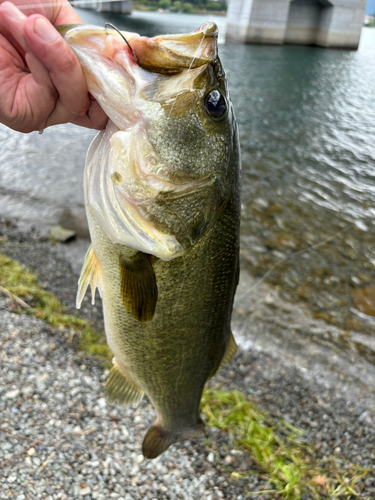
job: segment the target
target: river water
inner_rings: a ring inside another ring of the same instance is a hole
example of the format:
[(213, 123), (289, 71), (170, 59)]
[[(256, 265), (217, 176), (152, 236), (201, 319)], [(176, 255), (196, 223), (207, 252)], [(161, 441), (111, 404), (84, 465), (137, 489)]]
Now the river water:
[[(375, 287), (375, 233), (374, 229), (375, 197), (375, 29), (363, 28), (359, 51), (334, 50), (299, 46), (267, 46), (224, 44), (225, 17), (136, 12), (131, 16), (121, 16), (80, 10), (85, 22), (101, 25), (108, 21), (123, 29), (150, 36), (163, 33), (191, 31), (208, 19), (215, 20), (221, 29), (220, 53), (226, 71), (239, 124), (243, 159), (243, 199), (241, 245), (242, 262), (247, 271), (257, 278), (263, 277), (294, 302), (305, 304), (314, 316), (342, 329), (345, 333), (358, 332), (375, 338)], [(28, 224), (49, 227), (59, 220), (83, 221), (84, 217), (82, 178), (85, 153), (95, 132), (64, 124), (47, 130), (42, 134), (22, 135), (0, 126), (1, 163), (0, 168), (0, 214), (17, 217)], [(81, 224), (81, 233), (85, 234), (85, 225)]]

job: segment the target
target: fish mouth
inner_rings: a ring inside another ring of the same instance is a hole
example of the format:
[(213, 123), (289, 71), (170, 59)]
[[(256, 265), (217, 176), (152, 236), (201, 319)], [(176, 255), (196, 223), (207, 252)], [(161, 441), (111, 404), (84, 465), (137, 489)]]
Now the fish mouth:
[(163, 73), (177, 73), (187, 69), (194, 69), (210, 63), (217, 57), (217, 45), (218, 29), (215, 23), (207, 21), (190, 34), (163, 35), (152, 38), (143, 37), (135, 38), (132, 42), (131, 46), (140, 66), (152, 72)]
[(217, 24), (211, 22), (205, 22), (191, 33), (168, 35), (162, 35), (151, 38), (145, 37), (133, 32), (121, 31), (107, 26), (103, 28), (87, 25), (63, 25), (56, 28), (74, 50), (80, 45), (84, 45), (92, 50), (98, 47), (98, 40), (108, 37), (113, 37), (119, 41), (121, 45), (116, 45), (115, 50), (127, 50), (131, 55), (135, 63), (151, 72), (166, 74), (177, 73), (187, 69), (193, 69), (211, 63), (217, 58), (218, 52), (217, 46), (218, 32)]
[[(155, 116), (165, 114), (169, 117), (177, 99), (183, 94), (194, 94), (195, 82), (205, 68), (217, 58), (217, 44), (218, 30), (216, 24), (209, 22), (203, 24), (192, 33), (175, 35), (163, 35), (152, 38), (142, 37), (136, 33), (85, 25), (63, 26), (58, 28), (77, 55), (85, 74), (89, 89), (113, 123), (122, 131), (145, 131)], [(173, 165), (162, 165), (151, 145), (142, 148), (144, 154), (140, 165), (145, 175), (152, 175), (159, 179), (175, 186), (190, 185), (192, 181), (202, 182), (202, 176), (191, 173), (184, 175), (176, 170)], [(149, 157), (149, 162), (144, 159)]]
[(105, 130), (94, 141), (87, 155), (85, 175), (85, 194), (87, 207), (112, 242), (127, 245), (168, 261), (185, 253), (185, 248), (179, 243), (174, 235), (158, 231), (148, 219), (148, 208), (165, 193), (172, 192), (174, 196), (186, 196), (192, 191), (211, 182), (211, 175), (186, 174), (162, 162), (149, 137), (148, 128), (157, 115), (165, 118), (166, 112), (160, 101), (171, 98), (170, 89), (178, 95), (183, 91), (192, 92), (195, 80), (204, 69), (217, 58), (217, 26), (213, 23), (205, 23), (192, 33), (179, 35), (164, 35), (152, 38), (142, 37), (136, 33), (85, 25), (61, 27), (59, 31), (76, 54), (82, 66), (90, 92), (99, 103), (110, 119)]

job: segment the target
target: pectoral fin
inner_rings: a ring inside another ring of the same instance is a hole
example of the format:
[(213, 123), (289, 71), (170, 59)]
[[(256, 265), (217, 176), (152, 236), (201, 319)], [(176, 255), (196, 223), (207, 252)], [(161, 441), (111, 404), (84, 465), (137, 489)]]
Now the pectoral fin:
[(96, 303), (95, 302), (95, 289), (98, 288), (101, 297), (102, 282), (100, 265), (95, 253), (91, 244), (86, 254), (84, 263), (82, 269), (78, 284), (78, 288), (76, 300), (76, 305), (77, 309), (80, 309), (83, 298), (89, 285), (90, 285), (91, 289), (92, 299), (92, 304)]
[(132, 405), (137, 406), (144, 394), (136, 384), (126, 376), (115, 362), (114, 366), (111, 371), (106, 384), (106, 394), (108, 402), (111, 404), (115, 402), (120, 405)]
[(142, 252), (138, 252), (135, 256), (130, 259), (120, 256), (121, 294), (123, 303), (129, 314), (134, 318), (140, 321), (147, 321), (151, 320), (155, 312), (158, 294), (156, 279), (154, 271), (148, 256)]
[(211, 377), (213, 376), (221, 370), (224, 366), (230, 362), (237, 351), (237, 346), (232, 333), (231, 331), (230, 333), (228, 342), (227, 347), (222, 360), (219, 366), (211, 375)]

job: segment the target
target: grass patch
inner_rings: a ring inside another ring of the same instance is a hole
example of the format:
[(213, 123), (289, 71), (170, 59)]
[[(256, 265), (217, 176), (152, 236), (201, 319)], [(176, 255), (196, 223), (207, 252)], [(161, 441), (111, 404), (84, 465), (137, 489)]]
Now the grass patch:
[(231, 477), (235, 479), (244, 479), (251, 474), (262, 474), (268, 482), (266, 490), (251, 493), (255, 496), (266, 493), (275, 494), (277, 498), (296, 500), (301, 499), (304, 493), (308, 493), (310, 498), (361, 498), (360, 492), (356, 487), (356, 483), (374, 470), (366, 469), (331, 456), (323, 462), (318, 460), (314, 456), (314, 451), (303, 442), (303, 432), (282, 420), (274, 422), (268, 414), (260, 411), (256, 405), (242, 393), (235, 391), (224, 392), (219, 390), (206, 390), (201, 401), (201, 408), (207, 419), (207, 425), (216, 427), (228, 433), (235, 447), (248, 452), (256, 463), (256, 470), (240, 473), (232, 470)]
[(106, 365), (111, 365), (112, 354), (106, 343), (104, 333), (99, 333), (85, 320), (77, 316), (67, 314), (65, 309), (57, 298), (51, 293), (43, 289), (39, 284), (36, 275), (17, 262), (12, 260), (0, 253), (0, 285), (5, 293), (14, 299), (15, 308), (15, 312), (25, 312), (43, 320), (55, 327), (62, 326), (80, 332), (78, 344), (80, 349), (105, 361)]

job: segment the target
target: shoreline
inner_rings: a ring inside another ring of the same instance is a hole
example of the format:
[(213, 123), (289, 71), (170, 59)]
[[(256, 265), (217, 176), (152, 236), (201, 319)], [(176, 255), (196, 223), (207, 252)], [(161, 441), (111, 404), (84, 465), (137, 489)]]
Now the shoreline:
[[(251, 302), (249, 297), (239, 298), (255, 283), (252, 277), (243, 271), (234, 308), (233, 329), (239, 345), (239, 351), (233, 360), (208, 385), (225, 390), (238, 390), (251, 396), (262, 411), (266, 411), (275, 419), (281, 418), (304, 431), (306, 441), (315, 444), (317, 457), (340, 456), (362, 467), (372, 466), (375, 461), (375, 412), (374, 395), (368, 391), (368, 381), (358, 369), (344, 375), (340, 361), (354, 365), (355, 358), (341, 360), (339, 350), (335, 350), (324, 338), (320, 343), (300, 334), (295, 337), (298, 341), (292, 343), (287, 333), (293, 327), (297, 332), (297, 320), (302, 329), (309, 327), (317, 338), (324, 329), (324, 321), (309, 318), (307, 312), (281, 299), (277, 290), (264, 283), (255, 287)], [(221, 468), (219, 458), (211, 458), (212, 449), (204, 443), (180, 444), (174, 446), (157, 462), (143, 462), (140, 457), (140, 441), (143, 436), (145, 423), (153, 420), (153, 408), (145, 401), (137, 410), (109, 407), (105, 403), (103, 381), (106, 376), (95, 359), (77, 357), (74, 346), (67, 343), (68, 332), (54, 328), (30, 316), (14, 315), (1, 299), (0, 321), (4, 336), (8, 322), (17, 326), (8, 326), (8, 332), (17, 331), (17, 342), (9, 350), (22, 361), (24, 354), (21, 348), (31, 342), (29, 349), (36, 349), (41, 363), (38, 369), (42, 374), (56, 370), (54, 387), (43, 381), (45, 390), (38, 393), (47, 406), (52, 405), (66, 412), (81, 414), (75, 407), (80, 404), (91, 409), (92, 416), (82, 417), (86, 425), (78, 423), (83, 433), (95, 424), (91, 420), (96, 412), (95, 426), (100, 426), (100, 434), (113, 443), (112, 431), (124, 425), (131, 437), (130, 448), (123, 442), (116, 452), (117, 459), (127, 461), (128, 487), (135, 499), (143, 498), (148, 487), (153, 491), (155, 485), (170, 487), (170, 474), (166, 480), (159, 479), (147, 487), (147, 477), (161, 469), (177, 471), (185, 485), (180, 492), (182, 498), (201, 498), (210, 494), (213, 500), (220, 497), (231, 499), (245, 498), (247, 491), (253, 491), (265, 486), (258, 475), (234, 483)], [(79, 266), (79, 260), (83, 258), (88, 240), (79, 240), (72, 244), (52, 244), (34, 232), (20, 232), (14, 223), (0, 224), (1, 244), (0, 251), (12, 259), (20, 261), (36, 271), (43, 286), (54, 293), (64, 305), (73, 306), (78, 275), (69, 261), (74, 260), (76, 270)], [(12, 372), (20, 374), (12, 381), (16, 386), (7, 385), (7, 392), (18, 391), (14, 399), (5, 399), (0, 413), (21, 428), (17, 432), (22, 434), (28, 425), (21, 413), (12, 413), (11, 409), (19, 396), (22, 409), (22, 387), (30, 385), (25, 379), (23, 367), (33, 366), (33, 358), (5, 371), (7, 378)], [(228, 450), (222, 459), (241, 467), (241, 456), (232, 455), (229, 437), (212, 428), (209, 433), (210, 444), (221, 453)], [(85, 386), (83, 400), (69, 393), (75, 389), (59, 387), (59, 373), (64, 374), (64, 365), (71, 375), (71, 380), (84, 380), (77, 386)], [(100, 327), (101, 310), (99, 301), (93, 308), (86, 297), (81, 314)], [(375, 478), (368, 477), (360, 483), (364, 499), (375, 496)], [(82, 465), (81, 481), (88, 484), (92, 493), (100, 481), (89, 483), (90, 466), (84, 466), (78, 458), (73, 469)], [(64, 463), (65, 459), (52, 445), (44, 453), (42, 444), (36, 453), (42, 457), (37, 469), (55, 451)], [(24, 456), (9, 466), (5, 482), (14, 469), (23, 471), (27, 464)], [(80, 490), (73, 480), (67, 497), (62, 496), (52, 498), (80, 498)], [(67, 445), (76, 447), (83, 457), (85, 439), (76, 438), (76, 445), (69, 437)], [(89, 446), (98, 454), (101, 445), (93, 431)], [(92, 394), (84, 381), (85, 377), (96, 380), (99, 385)], [(59, 400), (54, 401), (54, 393), (67, 393), (61, 401), (69, 401), (69, 411)], [(42, 414), (46, 435), (50, 432), (48, 424), (50, 416)], [(101, 459), (110, 456), (115, 460), (113, 452), (107, 449)], [(100, 492), (88, 498), (107, 499)], [(0, 434), (0, 462), (2, 450), (1, 443), (5, 436)], [(252, 467), (245, 459), (243, 467)], [(277, 498), (266, 494), (259, 498)], [(170, 498), (160, 491), (160, 498)], [(54, 474), (47, 466), (45, 473)], [(103, 421), (108, 423), (109, 429), (103, 427)], [(107, 491), (116, 491), (112, 485)], [(242, 305), (246, 299), (247, 309)]]

